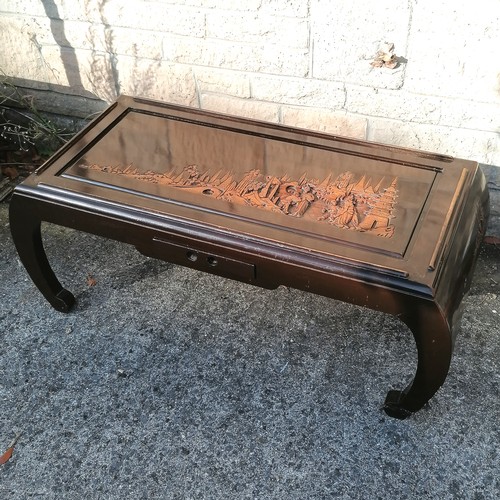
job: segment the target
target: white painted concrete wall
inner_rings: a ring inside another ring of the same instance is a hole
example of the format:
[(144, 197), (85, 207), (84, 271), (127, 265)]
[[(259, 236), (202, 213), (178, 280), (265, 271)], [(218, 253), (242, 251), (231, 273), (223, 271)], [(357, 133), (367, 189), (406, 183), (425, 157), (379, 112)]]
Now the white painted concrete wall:
[[(103, 106), (95, 98), (110, 102), (120, 93), (139, 95), (186, 105), (403, 146), (413, 147), (500, 165), (500, 0), (362, 0), (67, 0), (0, 0), (0, 69), (30, 89), (45, 108), (82, 117)], [(395, 43), (395, 54), (408, 60), (395, 69), (373, 68), (370, 64), (383, 41)]]

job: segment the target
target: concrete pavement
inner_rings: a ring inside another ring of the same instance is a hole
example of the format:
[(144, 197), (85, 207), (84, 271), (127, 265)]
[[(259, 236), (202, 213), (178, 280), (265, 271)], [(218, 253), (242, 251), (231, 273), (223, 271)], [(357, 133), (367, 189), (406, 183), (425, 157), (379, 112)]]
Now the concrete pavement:
[(414, 374), (416, 353), (409, 329), (390, 316), (291, 289), (264, 290), (146, 258), (127, 245), (47, 224), (44, 230), (46, 248), (58, 277), (77, 296), (77, 307), (67, 315), (53, 311), (28, 278), (18, 260), (9, 233), (7, 203), (0, 203), (0, 454), (17, 431), (23, 432), (11, 460), (0, 468), (0, 498), (81, 499), (182, 499), (461, 498), (499, 498), (500, 486), (500, 247), (483, 245), (447, 381), (427, 407), (404, 422), (389, 418), (380, 409), (388, 388), (403, 386)]

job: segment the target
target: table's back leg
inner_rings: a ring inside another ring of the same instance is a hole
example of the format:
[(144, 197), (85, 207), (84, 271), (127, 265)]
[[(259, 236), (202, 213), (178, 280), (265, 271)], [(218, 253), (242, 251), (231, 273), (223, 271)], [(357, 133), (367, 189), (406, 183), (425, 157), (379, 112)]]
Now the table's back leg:
[(57, 311), (68, 312), (75, 302), (74, 296), (60, 284), (49, 263), (43, 245), (41, 235), (41, 220), (37, 218), (35, 210), (30, 210), (26, 207), (25, 200), (19, 199), (14, 195), (10, 204), (10, 230), (20, 259), (34, 283), (49, 302)]
[(410, 328), (414, 336), (418, 352), (418, 362), (416, 374), (413, 380), (405, 390), (392, 390), (388, 392), (384, 406), (385, 412), (389, 415), (400, 419), (404, 419), (423, 407), (442, 385), (448, 373), (452, 355), (453, 345), (453, 338), (451, 329), (445, 317), (436, 304), (429, 302), (417, 306), (414, 311), (401, 318)]

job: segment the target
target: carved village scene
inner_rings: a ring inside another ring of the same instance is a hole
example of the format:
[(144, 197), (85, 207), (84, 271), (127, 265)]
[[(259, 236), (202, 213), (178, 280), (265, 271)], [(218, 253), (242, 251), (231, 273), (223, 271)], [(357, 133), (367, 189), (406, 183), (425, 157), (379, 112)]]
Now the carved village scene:
[(335, 177), (329, 175), (323, 180), (309, 179), (304, 175), (296, 180), (284, 175), (280, 177), (263, 175), (260, 170), (249, 171), (240, 178), (236, 178), (231, 172), (220, 171), (214, 174), (203, 172), (195, 165), (186, 166), (181, 172), (173, 170), (164, 174), (152, 171), (142, 172), (132, 165), (126, 167), (91, 165), (79, 165), (90, 169), (151, 183), (173, 187), (212, 198), (272, 211), (289, 216), (324, 222), (340, 228), (366, 232), (385, 237), (393, 237), (395, 227), (392, 223), (397, 197), (397, 178), (380, 180), (375, 186), (366, 175), (356, 177), (353, 173), (346, 171)]

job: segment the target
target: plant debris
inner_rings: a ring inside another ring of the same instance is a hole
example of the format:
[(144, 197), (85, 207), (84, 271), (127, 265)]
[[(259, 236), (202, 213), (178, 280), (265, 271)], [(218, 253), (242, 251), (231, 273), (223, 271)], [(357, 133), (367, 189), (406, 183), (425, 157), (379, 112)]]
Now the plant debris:
[(3, 147), (0, 142), (0, 202), (9, 197), (16, 186), (33, 172), (43, 163), (43, 159), (34, 148), (27, 151), (18, 151), (14, 150), (10, 147)]
[(384, 67), (391, 69), (395, 69), (400, 63), (400, 59), (395, 55), (394, 50), (395, 48), (393, 43), (389, 43), (385, 42), (387, 43), (382, 44), (375, 58), (371, 63), (371, 66), (379, 68)]
[(12, 180), (17, 178), (19, 175), (19, 173), (16, 167), (10, 166), (4, 166), (6, 167), (2, 167), (2, 173)]
[(9, 445), (9, 446), (5, 452), (0, 456), (0, 465), (2, 465), (8, 462), (11, 458), (13, 454), (14, 448), (16, 444), (22, 433), (16, 433), (15, 437), (14, 438)]
[(484, 239), (484, 243), (486, 244), (493, 245), (497, 246), (500, 245), (500, 238), (495, 236), (485, 236)]
[(88, 274), (86, 279), (87, 285), (87, 286), (92, 287), (93, 287), (97, 284), (97, 280), (90, 274)]

